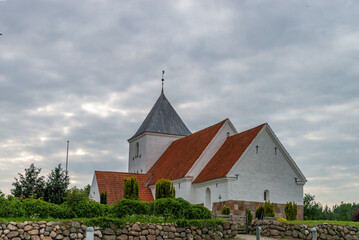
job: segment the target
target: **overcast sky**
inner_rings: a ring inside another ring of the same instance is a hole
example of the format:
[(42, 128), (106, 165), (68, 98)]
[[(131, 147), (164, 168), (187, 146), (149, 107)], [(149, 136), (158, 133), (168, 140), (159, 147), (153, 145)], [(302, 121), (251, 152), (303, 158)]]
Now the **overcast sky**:
[(69, 167), (72, 186), (82, 187), (91, 183), (94, 170), (128, 171), (128, 139), (135, 133), (158, 97), (161, 89), (161, 71), (165, 68), (165, 94), (189, 129), (194, 132), (227, 118), (231, 120), (239, 132), (267, 121), (309, 181), (304, 188), (304, 192), (316, 195), (316, 200), (329, 205), (342, 202), (359, 202), (359, 0), (342, 0), (222, 1), (106, 1), (102, 0), (70, 1), (11, 0), (0, 2), (0, 72), (0, 190), (8, 194), (15, 177), (32, 163), (41, 168), (44, 175), (59, 164), (65, 164), (66, 140), (70, 140)]

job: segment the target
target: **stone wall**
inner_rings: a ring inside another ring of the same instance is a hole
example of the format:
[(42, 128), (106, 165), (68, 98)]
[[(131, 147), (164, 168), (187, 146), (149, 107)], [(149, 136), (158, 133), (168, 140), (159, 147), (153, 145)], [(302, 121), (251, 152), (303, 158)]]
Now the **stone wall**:
[[(150, 224), (152, 223), (126, 223), (125, 226), (118, 228), (114, 227), (110, 228), (103, 228), (94, 226), (94, 230), (95, 240), (155, 240), (172, 239), (176, 240), (187, 239), (191, 240), (210, 239), (214, 239), (233, 238), (237, 233), (237, 229), (236, 224), (224, 223), (214, 228), (198, 228), (194, 226), (183, 228), (179, 227), (174, 223)], [(12, 222), (0, 225), (0, 240), (78, 240), (85, 239), (87, 226), (79, 222), (44, 222), (46, 221), (35, 222), (27, 221), (29, 222), (20, 223)]]
[(318, 240), (322, 239), (329, 240), (359, 240), (359, 228), (355, 226), (350, 226), (327, 224), (320, 224), (313, 226), (302, 224), (293, 224), (288, 222), (266, 221), (260, 220), (256, 220), (252, 222), (251, 229), (251, 233), (255, 234), (257, 225), (262, 228), (261, 235), (263, 236), (279, 238), (302, 239), (312, 240), (312, 235), (311, 228), (315, 227), (317, 231)]
[[(213, 203), (212, 209), (212, 213), (216, 215), (221, 214), (222, 207), (225, 205), (229, 207), (231, 211), (232, 214), (236, 215), (240, 215), (244, 214), (244, 211), (247, 207), (252, 213), (254, 219), (255, 217), (255, 212), (259, 207), (264, 205), (264, 203), (262, 202), (240, 201), (233, 200), (229, 200), (227, 201), (217, 202)], [(275, 217), (278, 218), (286, 218), (284, 208), (285, 208), (285, 204), (274, 203), (274, 207)], [(302, 205), (298, 205), (297, 218), (299, 220), (303, 220), (303, 213), (304, 215), (303, 207)]]

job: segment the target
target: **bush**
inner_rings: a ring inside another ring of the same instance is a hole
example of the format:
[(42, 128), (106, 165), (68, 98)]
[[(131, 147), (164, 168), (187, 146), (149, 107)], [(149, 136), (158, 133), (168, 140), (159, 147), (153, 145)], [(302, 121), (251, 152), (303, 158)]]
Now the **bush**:
[(156, 182), (155, 198), (157, 199), (164, 198), (175, 198), (175, 189), (172, 182), (169, 180), (165, 179), (161, 179)]
[(139, 200), (139, 183), (136, 177), (130, 177), (126, 178), (125, 176), (124, 181), (124, 198), (126, 199)]
[(267, 217), (272, 217), (276, 216), (274, 214), (274, 204), (269, 201), (265, 201), (264, 206), (264, 216)]
[(110, 211), (111, 215), (112, 215), (119, 218), (136, 214), (141, 215), (145, 215), (149, 214), (149, 205), (150, 203), (145, 202), (141, 202), (137, 200), (123, 199), (116, 204), (112, 206), (111, 205)]
[(103, 191), (100, 195), (100, 203), (103, 204), (107, 204), (107, 194), (106, 190), (104, 194)]
[(255, 215), (257, 219), (262, 220), (264, 216), (264, 208), (265, 207), (261, 206), (256, 210)]
[(222, 208), (222, 211), (221, 211), (223, 215), (229, 215), (230, 213), (230, 208), (229, 207), (224, 205)]
[(297, 216), (297, 204), (294, 202), (287, 202), (285, 206), (285, 211), (286, 219), (289, 220), (296, 220)]
[(22, 206), (25, 212), (25, 216), (27, 217), (34, 218), (48, 218), (50, 215), (50, 205), (52, 204), (39, 199), (27, 198), (22, 201)]
[(20, 217), (24, 216), (24, 211), (22, 207), (21, 203), (19, 199), (10, 195), (6, 198), (4, 196), (0, 197), (0, 217)]
[(246, 214), (248, 221), (248, 226), (251, 226), (252, 221), (253, 217), (252, 213), (251, 212), (247, 207), (246, 209)]
[(187, 215), (187, 219), (209, 219), (213, 216), (212, 215), (209, 209), (200, 205), (192, 205), (192, 207), (188, 212), (186, 215)]
[(357, 208), (354, 212), (352, 216), (351, 220), (355, 222), (359, 222), (359, 208)]

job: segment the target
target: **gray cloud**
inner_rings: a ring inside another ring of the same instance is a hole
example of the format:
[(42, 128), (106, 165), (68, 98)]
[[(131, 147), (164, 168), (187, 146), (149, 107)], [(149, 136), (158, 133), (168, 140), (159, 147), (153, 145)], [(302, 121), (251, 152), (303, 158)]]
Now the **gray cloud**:
[(33, 162), (46, 174), (59, 163), (65, 163), (66, 141), (70, 140), (70, 166), (72, 185), (82, 186), (91, 183), (93, 170), (127, 170), (128, 145), (126, 141), (138, 128), (160, 93), (160, 70), (166, 69), (165, 93), (189, 128), (196, 131), (229, 117), (239, 131), (268, 122), (309, 180), (304, 190), (316, 195), (318, 200), (325, 204), (358, 201), (358, 149), (359, 88), (358, 77), (359, 23), (356, 16), (359, 9), (357, 1), (205, 1), (180, 1), (175, 3), (166, 1), (37, 1), (0, 1), (0, 32), (4, 33), (0, 40), (0, 165), (0, 189), (9, 193), (14, 176)]

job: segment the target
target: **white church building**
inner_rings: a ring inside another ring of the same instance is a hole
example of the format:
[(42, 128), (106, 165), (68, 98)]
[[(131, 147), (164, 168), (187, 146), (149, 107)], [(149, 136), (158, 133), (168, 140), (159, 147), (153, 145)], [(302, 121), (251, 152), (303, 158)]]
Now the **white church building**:
[(229, 206), (233, 214), (242, 214), (246, 207), (253, 212), (268, 199), (275, 204), (275, 217), (285, 217), (284, 208), (287, 201), (295, 201), (298, 205), (298, 219), (303, 219), (303, 187), (307, 180), (267, 123), (252, 128), (238, 133), (229, 118), (194, 133), (191, 133), (167, 99), (162, 89), (161, 94), (142, 124), (136, 132), (129, 140), (129, 149), (128, 172), (95, 171), (91, 188), (90, 197), (99, 202), (101, 192), (107, 192), (108, 204), (114, 204), (123, 197), (123, 177), (136, 176), (140, 184), (140, 201), (153, 201), (155, 194), (155, 185), (157, 180), (165, 178), (173, 181), (177, 197), (183, 198), (194, 204), (202, 204), (215, 214), (220, 212), (223, 205)]

